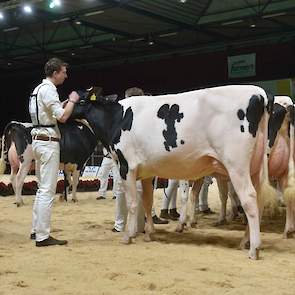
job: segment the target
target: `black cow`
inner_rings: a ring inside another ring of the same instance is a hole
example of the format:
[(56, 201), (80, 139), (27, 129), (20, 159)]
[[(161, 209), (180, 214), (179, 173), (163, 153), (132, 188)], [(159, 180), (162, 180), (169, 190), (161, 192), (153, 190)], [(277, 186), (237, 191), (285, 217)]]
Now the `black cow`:
[[(61, 168), (65, 174), (66, 184), (72, 183), (72, 200), (77, 202), (76, 191), (79, 179), (80, 171), (96, 147), (98, 142), (99, 136), (89, 125), (84, 119), (79, 121), (70, 119), (64, 124), (58, 123), (59, 129), (61, 133), (60, 148), (60, 158)], [(17, 206), (23, 205), (23, 200), (21, 194), (24, 180), (31, 167), (33, 159), (32, 146), (32, 140), (30, 132), (32, 128), (32, 124), (12, 121), (5, 128), (2, 140), (6, 149), (8, 154), (8, 158), (11, 168), (11, 181), (16, 197), (16, 202)], [(94, 91), (98, 92), (98, 88), (96, 87), (87, 92), (79, 93), (90, 99), (94, 92)], [(72, 173), (73, 180), (69, 181)], [(2, 148), (2, 155), (1, 160), (4, 157)], [(36, 169), (36, 173), (38, 173), (38, 169)]]

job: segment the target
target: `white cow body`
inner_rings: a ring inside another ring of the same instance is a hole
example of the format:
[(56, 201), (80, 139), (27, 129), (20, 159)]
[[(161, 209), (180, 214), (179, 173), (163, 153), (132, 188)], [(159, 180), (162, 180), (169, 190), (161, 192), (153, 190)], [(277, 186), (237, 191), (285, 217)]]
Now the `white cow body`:
[[(260, 243), (258, 210), (256, 200), (256, 193), (250, 175), (250, 169), (252, 157), (259, 133), (266, 143), (268, 115), (265, 110), (267, 102), (267, 97), (264, 90), (255, 86), (225, 86), (193, 91), (179, 94), (148, 97), (132, 97), (121, 102), (125, 113), (129, 107), (133, 112), (133, 118), (131, 130), (122, 131), (120, 142), (114, 145), (113, 157), (118, 160), (118, 150), (121, 151), (128, 164), (128, 171), (126, 181), (126, 191), (131, 201), (129, 231), (125, 233), (125, 241), (130, 243), (130, 238), (136, 234), (136, 226), (135, 213), (137, 209), (135, 179), (143, 179), (143, 185), (144, 203), (147, 217), (146, 240), (150, 239), (149, 235), (153, 230), (150, 213), (152, 198), (151, 182), (149, 178), (156, 175), (160, 177), (176, 179), (196, 179), (216, 173), (224, 175), (229, 175), (245, 210), (250, 224), (250, 230), (251, 246), (249, 254), (251, 258), (257, 258)], [(165, 138), (164, 133), (168, 125), (157, 115), (159, 110), (165, 104), (179, 106), (179, 111), (174, 113), (175, 125), (177, 139), (175, 147), (169, 146), (167, 151), (164, 145)], [(247, 119), (243, 120), (239, 119), (237, 114), (240, 109), (246, 113), (250, 99), (253, 95), (262, 99), (263, 113), (259, 119), (257, 134), (252, 134), (248, 131), (249, 123)], [(257, 170), (255, 183), (258, 184), (264, 149), (256, 156), (254, 165)], [(240, 131), (243, 124), (244, 132)], [(123, 163), (119, 160), (121, 169)]]

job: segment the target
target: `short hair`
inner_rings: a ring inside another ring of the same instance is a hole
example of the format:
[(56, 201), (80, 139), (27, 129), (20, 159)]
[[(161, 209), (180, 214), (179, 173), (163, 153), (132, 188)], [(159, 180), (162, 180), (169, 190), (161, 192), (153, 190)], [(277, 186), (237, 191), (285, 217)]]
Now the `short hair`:
[(62, 60), (58, 58), (55, 57), (48, 60), (45, 65), (44, 69), (46, 77), (52, 77), (52, 76), (54, 72), (55, 71), (59, 72), (60, 71), (62, 67), (68, 67), (68, 64)]
[(128, 88), (125, 92), (125, 97), (128, 98), (126, 97), (136, 96), (140, 96), (144, 95), (144, 93), (142, 89), (137, 87), (130, 87), (132, 88)]

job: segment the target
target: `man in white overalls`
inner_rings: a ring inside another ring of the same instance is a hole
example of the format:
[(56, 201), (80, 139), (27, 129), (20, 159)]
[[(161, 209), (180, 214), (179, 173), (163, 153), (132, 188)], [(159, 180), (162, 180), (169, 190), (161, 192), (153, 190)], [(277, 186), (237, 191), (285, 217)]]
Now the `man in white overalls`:
[(33, 141), (32, 146), (36, 164), (36, 171), (38, 179), (38, 188), (35, 199), (33, 209), (33, 217), (31, 239), (35, 239), (37, 247), (68, 244), (66, 240), (58, 240), (50, 236), (50, 229), (51, 209), (56, 191), (57, 178), (60, 160), (60, 147), (59, 143), (60, 137), (60, 133), (57, 124), (57, 120), (63, 124), (70, 116), (73, 110), (75, 104), (79, 99), (79, 95), (73, 91), (69, 96), (69, 98), (64, 108), (60, 101), (56, 86), (61, 85), (67, 77), (67, 64), (57, 58), (52, 58), (46, 63), (44, 68), (46, 77), (34, 90), (30, 98), (29, 110), (34, 128), (32, 129), (31, 133)]

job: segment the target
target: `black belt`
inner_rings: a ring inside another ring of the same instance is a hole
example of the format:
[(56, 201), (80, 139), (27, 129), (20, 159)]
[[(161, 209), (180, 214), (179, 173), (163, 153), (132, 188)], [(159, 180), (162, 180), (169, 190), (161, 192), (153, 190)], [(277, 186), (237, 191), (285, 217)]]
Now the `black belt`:
[(34, 141), (35, 140), (48, 141), (52, 141), (59, 142), (60, 140), (60, 139), (55, 137), (51, 137), (40, 135), (37, 135), (33, 136)]

